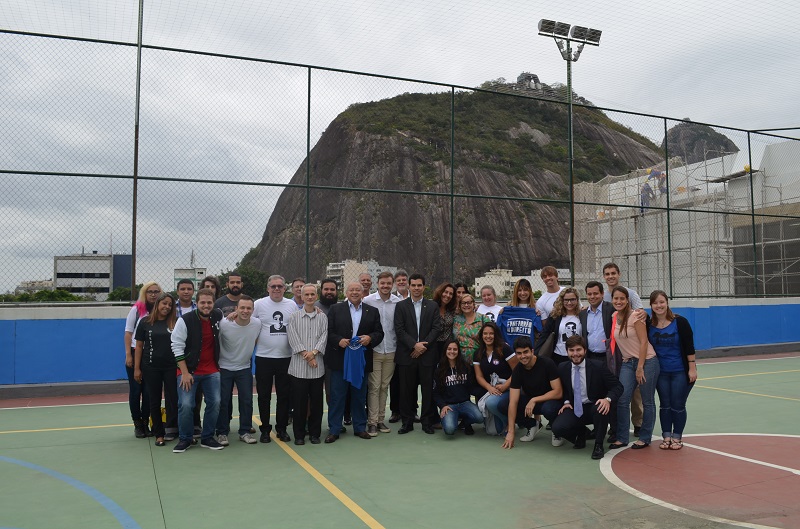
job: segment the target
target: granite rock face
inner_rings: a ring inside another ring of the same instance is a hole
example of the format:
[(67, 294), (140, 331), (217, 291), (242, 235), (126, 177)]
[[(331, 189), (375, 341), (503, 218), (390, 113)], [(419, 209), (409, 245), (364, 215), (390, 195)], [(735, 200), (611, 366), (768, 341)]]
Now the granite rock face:
[[(492, 129), (494, 141), (512, 142), (511, 147), (527, 154), (523, 164), (518, 157), (497, 155), (497, 147), (486, 146), (479, 139), (456, 137), (453, 176), (451, 183), (449, 131), (439, 130), (392, 129), (366, 126), (349, 109), (330, 124), (310, 153), (310, 187), (286, 187), (268, 221), (262, 240), (242, 262), (270, 273), (280, 273), (288, 278), (306, 275), (306, 193), (309, 199), (309, 280), (322, 279), (328, 262), (374, 259), (383, 265), (396, 266), (426, 274), (429, 285), (448, 280), (472, 282), (475, 277), (494, 267), (510, 268), (518, 275), (549, 264), (562, 268), (568, 267), (568, 205), (524, 200), (529, 198), (568, 200), (565, 122), (559, 108), (549, 110), (558, 126), (547, 127), (545, 123), (529, 123), (514, 116), (503, 130)], [(601, 121), (575, 115), (576, 165), (580, 156), (584, 168), (593, 159), (592, 174), (598, 179), (626, 168), (644, 167), (661, 159), (654, 146), (640, 143), (633, 136), (603, 126)], [(307, 170), (305, 161), (291, 178), (290, 186), (306, 186)], [(348, 191), (318, 188), (314, 186), (356, 188)], [(451, 186), (456, 196), (452, 200), (454, 213), (451, 226)], [(414, 105), (405, 105), (403, 112), (414, 112)], [(443, 195), (423, 195), (418, 193), (439, 193)]]
[(666, 142), (662, 142), (661, 148), (663, 149), (666, 143), (671, 157), (676, 156), (682, 157), (687, 165), (718, 157), (730, 153), (735, 153), (740, 150), (731, 139), (708, 126), (689, 122), (683, 122), (675, 125), (667, 131)]

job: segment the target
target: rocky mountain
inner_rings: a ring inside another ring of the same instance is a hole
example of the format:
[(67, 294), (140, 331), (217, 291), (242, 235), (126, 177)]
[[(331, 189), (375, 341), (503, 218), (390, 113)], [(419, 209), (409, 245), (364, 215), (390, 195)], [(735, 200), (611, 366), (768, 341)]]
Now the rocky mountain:
[[(725, 154), (739, 152), (738, 147), (726, 136), (708, 126), (689, 122), (681, 122), (667, 130), (666, 141), (671, 156), (680, 156), (688, 165), (713, 158), (717, 158)], [(662, 141), (661, 147), (662, 153), (666, 142)]]
[[(451, 149), (451, 93), (405, 94), (382, 101), (352, 105), (329, 125), (309, 155), (310, 277), (322, 278), (328, 262), (374, 259), (383, 264), (426, 273), (431, 284), (450, 278), (451, 242), (454, 251), (455, 280), (470, 280), (493, 267), (509, 268), (519, 275), (548, 264), (568, 267), (568, 206), (525, 199), (567, 199), (567, 114), (564, 105), (521, 97), (480, 92), (454, 94), (455, 124)], [(655, 145), (596, 110), (576, 106), (574, 118), (575, 159), (574, 170), (576, 181), (590, 181), (657, 163), (662, 158)], [(307, 172), (305, 161), (292, 177), (290, 184), (283, 192), (269, 219), (261, 242), (244, 257), (242, 264), (289, 277), (305, 275), (306, 178)], [(451, 241), (451, 185), (453, 192), (454, 229)], [(452, 181), (450, 173), (451, 153), (454, 165)]]

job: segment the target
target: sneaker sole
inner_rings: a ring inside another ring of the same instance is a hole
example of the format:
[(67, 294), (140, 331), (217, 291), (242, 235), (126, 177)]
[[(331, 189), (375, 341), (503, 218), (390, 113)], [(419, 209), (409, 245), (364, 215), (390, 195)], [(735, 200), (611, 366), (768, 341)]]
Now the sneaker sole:
[(245, 443), (246, 444), (255, 444), (258, 442), (255, 439), (248, 441), (244, 439), (240, 439), (240, 441)]
[(171, 451), (174, 453), (183, 453), (187, 450), (190, 448), (188, 447), (184, 449), (179, 449), (176, 447)]
[(216, 447), (206, 445), (201, 443), (200, 447), (214, 450), (221, 450), (225, 447), (224, 446), (220, 446)]

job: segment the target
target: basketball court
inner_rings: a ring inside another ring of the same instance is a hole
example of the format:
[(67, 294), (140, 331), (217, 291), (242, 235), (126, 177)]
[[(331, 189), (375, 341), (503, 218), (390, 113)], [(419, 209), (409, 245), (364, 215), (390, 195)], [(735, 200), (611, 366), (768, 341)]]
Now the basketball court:
[(591, 447), (576, 451), (567, 443), (558, 449), (550, 445), (550, 432), (543, 430), (532, 443), (518, 443), (512, 451), (501, 450), (502, 438), (485, 436), (479, 427), (474, 437), (423, 434), (419, 428), (408, 435), (382, 434), (368, 442), (347, 434), (334, 444), (296, 446), (277, 441), (249, 446), (232, 438), (231, 446), (219, 452), (194, 447), (183, 454), (172, 454), (172, 443), (156, 448), (153, 438), (135, 440), (128, 416), (127, 395), (0, 400), (0, 528), (187, 528), (191, 527), (348, 528), (580, 528), (733, 527), (789, 529), (800, 526), (800, 355), (789, 354), (699, 361), (699, 379), (687, 403), (689, 418), (682, 451), (659, 450), (656, 441), (647, 449), (611, 451), (599, 462), (590, 459)]

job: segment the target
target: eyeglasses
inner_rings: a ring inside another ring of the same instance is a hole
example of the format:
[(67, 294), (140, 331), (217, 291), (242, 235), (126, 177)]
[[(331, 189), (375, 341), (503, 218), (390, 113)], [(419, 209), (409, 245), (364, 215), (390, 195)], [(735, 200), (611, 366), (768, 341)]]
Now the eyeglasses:
[(474, 301), (464, 301), (460, 303), (462, 306), (469, 305), (474, 305)]
[(285, 288), (285, 286), (283, 285), (269, 285), (268, 288), (272, 290), (280, 290)]
[(159, 290), (148, 290), (147, 289), (146, 294), (151, 295), (157, 295), (161, 293), (161, 291)]
[(578, 300), (573, 298), (564, 298), (563, 302), (566, 303), (577, 303)]

